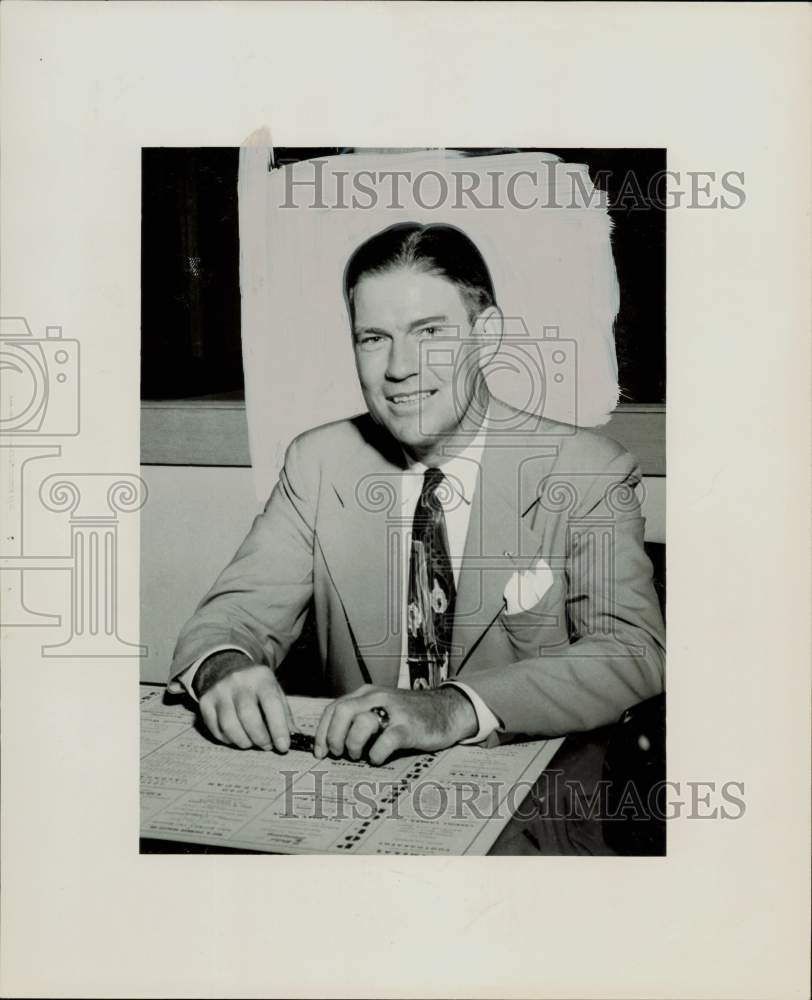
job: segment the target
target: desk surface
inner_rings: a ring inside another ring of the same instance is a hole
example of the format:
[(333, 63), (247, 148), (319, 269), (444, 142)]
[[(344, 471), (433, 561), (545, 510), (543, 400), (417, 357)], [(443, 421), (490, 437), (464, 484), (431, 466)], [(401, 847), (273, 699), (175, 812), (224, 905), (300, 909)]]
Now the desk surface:
[[(503, 836), (514, 814), (563, 741), (553, 740), (516, 743), (491, 749), (457, 746), (436, 754), (406, 754), (376, 769), (363, 761), (317, 760), (308, 752), (294, 750), (285, 755), (233, 749), (210, 741), (196, 723), (194, 713), (181, 703), (166, 700), (161, 686), (141, 685), (141, 824), (143, 853), (377, 853), (454, 855), (487, 853)], [(302, 732), (313, 732), (326, 700), (290, 698), (291, 709)]]

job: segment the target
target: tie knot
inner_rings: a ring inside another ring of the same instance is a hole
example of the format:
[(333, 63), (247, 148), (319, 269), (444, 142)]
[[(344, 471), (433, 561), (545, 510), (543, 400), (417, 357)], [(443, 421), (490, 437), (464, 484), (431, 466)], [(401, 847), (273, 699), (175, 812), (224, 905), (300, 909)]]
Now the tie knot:
[(428, 468), (424, 474), (424, 480), (420, 498), (421, 504), (437, 509), (441, 509), (442, 505), (439, 497), (435, 496), (435, 492), (445, 479), (443, 472), (438, 468)]
[(427, 469), (424, 475), (424, 491), (432, 491), (438, 487), (445, 478), (442, 470), (436, 467), (432, 467)]

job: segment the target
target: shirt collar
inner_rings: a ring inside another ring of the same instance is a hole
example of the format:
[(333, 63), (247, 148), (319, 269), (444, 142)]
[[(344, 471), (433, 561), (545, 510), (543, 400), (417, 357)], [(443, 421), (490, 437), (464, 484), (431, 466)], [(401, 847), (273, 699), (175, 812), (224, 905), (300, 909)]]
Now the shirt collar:
[[(467, 504), (471, 504), (477, 481), (482, 454), (484, 449), (490, 410), (488, 410), (476, 435), (463, 451), (438, 465), (456, 494)], [(429, 467), (423, 463), (411, 459), (404, 453), (407, 465), (405, 471), (410, 475), (422, 477)], [(403, 496), (403, 502), (408, 503), (408, 496)]]

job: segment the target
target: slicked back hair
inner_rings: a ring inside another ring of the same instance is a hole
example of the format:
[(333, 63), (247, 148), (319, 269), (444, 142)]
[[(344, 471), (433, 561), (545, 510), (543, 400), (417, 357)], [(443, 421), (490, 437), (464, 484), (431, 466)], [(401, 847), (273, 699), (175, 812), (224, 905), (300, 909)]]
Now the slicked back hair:
[(364, 276), (380, 274), (401, 268), (410, 268), (421, 273), (444, 277), (457, 287), (465, 304), (471, 321), (484, 310), (496, 302), (492, 280), (487, 266), (478, 248), (465, 233), (451, 225), (435, 224), (401, 223), (392, 226), (370, 237), (355, 250), (346, 267), (344, 277), (344, 292), (350, 316), (354, 316), (353, 299), (356, 286)]

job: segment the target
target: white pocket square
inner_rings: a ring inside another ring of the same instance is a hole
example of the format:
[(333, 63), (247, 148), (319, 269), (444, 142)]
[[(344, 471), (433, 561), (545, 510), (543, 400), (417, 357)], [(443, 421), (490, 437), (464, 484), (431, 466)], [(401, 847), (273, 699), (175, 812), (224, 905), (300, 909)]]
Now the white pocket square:
[(532, 567), (514, 572), (507, 584), (504, 591), (504, 598), (506, 609), (508, 615), (530, 610), (538, 604), (553, 584), (553, 573), (546, 561), (542, 558)]

